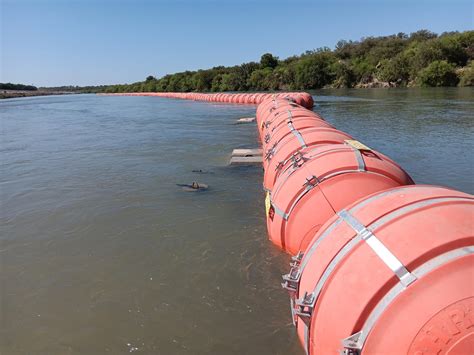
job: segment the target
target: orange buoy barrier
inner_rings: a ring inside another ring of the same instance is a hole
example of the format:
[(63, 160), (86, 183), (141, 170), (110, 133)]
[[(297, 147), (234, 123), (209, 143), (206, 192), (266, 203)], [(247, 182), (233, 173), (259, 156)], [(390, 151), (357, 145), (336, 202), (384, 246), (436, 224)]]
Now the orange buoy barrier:
[(295, 118), (291, 116), (291, 110), (288, 113), (288, 119), (284, 121), (280, 124), (275, 124), (273, 128), (264, 134), (262, 145), (264, 149), (270, 150), (274, 147), (278, 145), (284, 138), (290, 135), (296, 136), (300, 140), (302, 145), (305, 145), (304, 139), (301, 137), (302, 131), (307, 128), (311, 128), (322, 127), (333, 128), (330, 124), (323, 120), (314, 117), (308, 116), (302, 116)]
[(349, 144), (332, 144), (315, 147), (304, 153), (298, 163), (294, 164), (279, 175), (269, 196), (270, 204), (267, 215), (267, 222), (269, 237), (273, 243), (291, 254), (295, 254), (300, 250), (304, 250), (320, 227), (339, 210), (360, 198), (375, 192), (402, 185), (413, 184), (412, 180), (405, 171), (394, 162), (380, 153), (372, 150), (355, 148)]
[(474, 344), (474, 326), (472, 320), (474, 305), (472, 277), (474, 264), (474, 234), (473, 230), (474, 196), (442, 187), (422, 185), (414, 185), (396, 188), (373, 194), (339, 210), (314, 236), (307, 249), (295, 257), (290, 272), (284, 276), (284, 287), (290, 292), (292, 313), (299, 337), (308, 354), (335, 354), (343, 351), (347, 354), (439, 354), (471, 354)]
[(296, 103), (301, 106), (309, 109), (313, 107), (314, 103), (312, 96), (310, 94), (303, 92), (264, 93), (238, 93), (234, 94), (228, 93), (214, 93), (210, 94), (206, 93), (201, 93), (161, 92), (140, 92), (138, 93), (122, 93), (102, 94), (100, 95), (125, 96), (153, 96), (169, 98), (192, 100), (198, 101), (217, 102), (239, 104), (246, 104), (257, 105), (270, 98), (275, 98), (288, 100)]
[(256, 120), (264, 154), (263, 160), (266, 215), (269, 238), (273, 243), (294, 256), (289, 273), (283, 276), (283, 287), (289, 291), (292, 317), (299, 338), (308, 355), (342, 353), (347, 355), (378, 354), (469, 354), (474, 350), (474, 289), (472, 279), (474, 267), (474, 197), (448, 188), (415, 184), (407, 173), (393, 161), (333, 127), (316, 113), (308, 110), (314, 103), (311, 95), (304, 93), (203, 94), (197, 93), (139, 93), (131, 94), (238, 104), (257, 104)]
[(269, 114), (263, 116), (265, 117), (257, 116), (256, 118), (262, 145), (268, 144), (268, 140), (267, 136), (272, 136), (276, 130), (286, 125), (294, 125), (299, 123), (303, 119), (307, 120), (307, 126), (311, 123), (310, 120), (322, 122), (327, 126), (331, 126), (318, 115), (298, 105), (286, 105), (274, 110)]
[(264, 167), (264, 179), (263, 184), (264, 190), (271, 192), (276, 181), (280, 174), (300, 166), (307, 160), (308, 155), (315, 147), (330, 144), (341, 144), (348, 140), (354, 139), (347, 134), (334, 128), (322, 126), (323, 127), (312, 127), (297, 131), (300, 135), (296, 134), (288, 135), (277, 143), (264, 151), (263, 163)]

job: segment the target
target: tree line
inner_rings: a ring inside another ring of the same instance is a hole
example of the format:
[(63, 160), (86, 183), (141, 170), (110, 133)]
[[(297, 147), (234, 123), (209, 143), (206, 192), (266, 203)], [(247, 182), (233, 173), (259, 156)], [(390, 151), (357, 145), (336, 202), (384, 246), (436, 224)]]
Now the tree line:
[(184, 92), (199, 91), (197, 92), (292, 90), (308, 90), (326, 87), (348, 87), (427, 86), (474, 86), (474, 31), (456, 32), (448, 32), (438, 35), (425, 29), (410, 34), (400, 33), (388, 36), (363, 38), (359, 41), (339, 41), (333, 50), (326, 47), (313, 50), (281, 60), (277, 57), (269, 53), (264, 54), (259, 62), (252, 62), (230, 67), (220, 66), (205, 70), (189, 71), (166, 75), (158, 79), (153, 76), (148, 76), (145, 81), (122, 85), (111, 85), (101, 90), (107, 92), (164, 92), (169, 91)]
[[(425, 30), (421, 30), (410, 34), (400, 33), (395, 35), (363, 38), (358, 41), (339, 41), (333, 49), (323, 47), (284, 59), (279, 58), (269, 53), (263, 54), (259, 62), (251, 62), (229, 67), (220, 66), (204, 70), (180, 72), (157, 78), (151, 75), (143, 81), (130, 84), (91, 86), (86, 87), (70, 86), (51, 88), (40, 88), (40, 90), (54, 90), (89, 93), (98, 92), (116, 93), (125, 92), (193, 92), (254, 91), (309, 90), (330, 87), (336, 88), (414, 86), (474, 86), (474, 31), (435, 33)], [(0, 83), (0, 90), (37, 90), (36, 86), (8, 83)]]
[(0, 83), (0, 90), (15, 90), (30, 91), (34, 91), (38, 90), (38, 88), (32, 85), (17, 84), (9, 83)]

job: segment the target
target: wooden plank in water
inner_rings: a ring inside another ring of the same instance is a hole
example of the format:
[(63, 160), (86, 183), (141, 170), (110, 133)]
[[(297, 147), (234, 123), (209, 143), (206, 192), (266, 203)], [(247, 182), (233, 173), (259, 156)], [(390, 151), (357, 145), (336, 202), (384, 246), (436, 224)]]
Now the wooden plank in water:
[(239, 156), (233, 156), (230, 161), (230, 165), (261, 165), (262, 163), (262, 156), (251, 156), (247, 157)]
[(234, 149), (232, 152), (232, 156), (235, 157), (245, 157), (256, 156), (260, 156), (263, 154), (263, 150), (261, 149), (255, 148), (257, 149)]
[(254, 117), (247, 117), (245, 118), (241, 118), (237, 120), (237, 123), (249, 123), (254, 122), (256, 118)]

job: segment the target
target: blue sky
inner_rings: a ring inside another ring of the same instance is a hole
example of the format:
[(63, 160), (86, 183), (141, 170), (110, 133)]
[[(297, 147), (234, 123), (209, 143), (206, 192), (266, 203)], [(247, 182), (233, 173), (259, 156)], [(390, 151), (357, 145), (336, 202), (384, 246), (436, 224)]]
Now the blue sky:
[(262, 53), (269, 52), (283, 58), (322, 46), (333, 47), (339, 39), (357, 40), (364, 36), (385, 35), (401, 32), (410, 33), (422, 28), (436, 32), (473, 30), (473, 2), (464, 0), (427, 1), (411, 0), (384, 0), (268, 1), (154, 0), (1, 0), (1, 64), (0, 81), (30, 84), (39, 86), (74, 85), (92, 85), (133, 82), (142, 80), (148, 75), (160, 76), (169, 73), (259, 60)]

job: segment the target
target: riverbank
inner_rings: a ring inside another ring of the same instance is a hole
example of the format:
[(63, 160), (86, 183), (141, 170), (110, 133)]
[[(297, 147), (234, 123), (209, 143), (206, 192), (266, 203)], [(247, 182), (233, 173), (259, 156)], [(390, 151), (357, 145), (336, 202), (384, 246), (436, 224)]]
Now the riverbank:
[(74, 94), (71, 92), (59, 91), (55, 91), (33, 90), (35, 91), (29, 90), (1, 90), (0, 93), (0, 99), (6, 99), (24, 97), (42, 96), (57, 95), (61, 95)]

